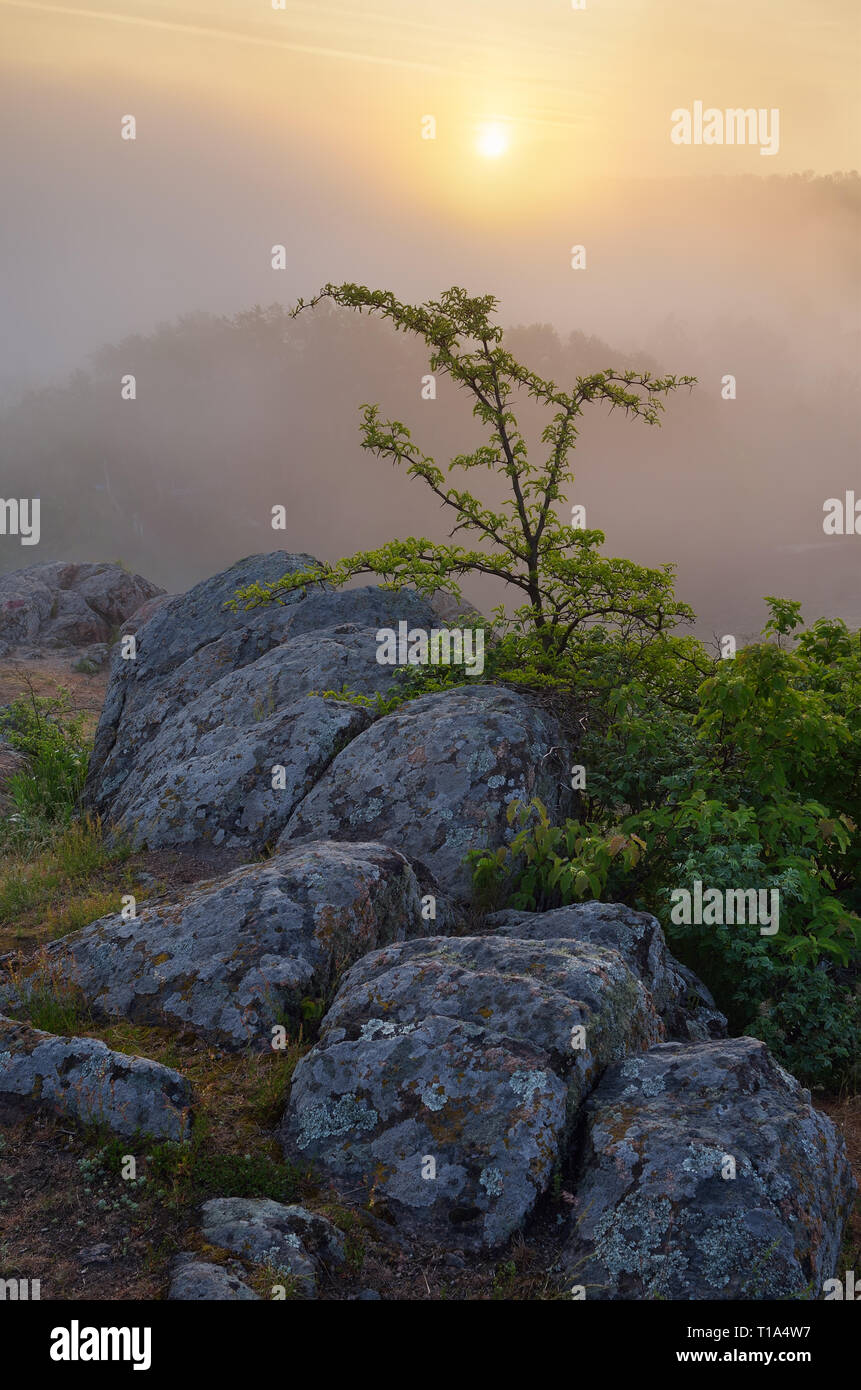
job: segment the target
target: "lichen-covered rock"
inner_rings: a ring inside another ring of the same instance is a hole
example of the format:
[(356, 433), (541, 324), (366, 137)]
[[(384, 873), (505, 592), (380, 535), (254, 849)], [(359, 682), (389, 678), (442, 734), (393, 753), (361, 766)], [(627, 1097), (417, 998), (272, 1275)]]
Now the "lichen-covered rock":
[(175, 1301), (260, 1301), (260, 1296), (253, 1291), (239, 1275), (221, 1265), (202, 1260), (192, 1252), (184, 1252), (174, 1258), (171, 1264), (171, 1281), (167, 1299)]
[(539, 913), (508, 909), (488, 916), (487, 924), (500, 937), (537, 941), (567, 940), (587, 942), (618, 951), (651, 992), (656, 1009), (665, 1023), (668, 1037), (696, 1041), (726, 1036), (726, 1019), (718, 1010), (710, 993), (691, 971), (679, 963), (668, 951), (661, 925), (655, 917), (620, 904), (588, 902)]
[(502, 1241), (521, 1224), (550, 1179), (566, 1117), (566, 1088), (538, 1049), (503, 1039), (482, 1027), (438, 1016), (414, 1024), (380, 1023), (360, 1041), (334, 1041), (304, 1058), (295, 1072), (289, 1115), (281, 1132), (287, 1153), (313, 1160), (337, 1186), (373, 1199), (374, 1210), (393, 1219), (403, 1235), (416, 1234), (444, 1243), (493, 1245)]
[(583, 1099), (607, 1062), (649, 1047), (664, 1034), (647, 990), (618, 953), (591, 944), (468, 937), (417, 940), (372, 952), (352, 967), (322, 1025), (320, 1042), (297, 1066), (280, 1138), (289, 1157), (317, 1163), (337, 1185), (364, 1192), (386, 1210), (401, 1232), (456, 1245), (496, 1245), (518, 1229), (551, 1179), (560, 1148)]
[[(245, 681), (230, 675), (164, 725), (143, 744), (133, 773), (126, 778), (106, 809), (112, 823), (136, 847), (192, 846), (205, 844), (226, 849), (261, 849), (276, 837), (293, 809), (343, 745), (370, 723), (368, 711), (344, 702), (307, 697), (315, 676), (325, 681), (313, 658), (332, 656), (335, 665), (346, 655), (343, 636), (309, 642), (307, 650), (272, 654), (241, 673)], [(292, 676), (295, 684), (289, 704), (267, 714), (268, 702), (277, 689), (282, 695)]]
[(0, 643), (7, 648), (36, 644), (42, 647), (84, 646), (110, 640), (113, 628), (135, 612), (142, 604), (163, 591), (140, 576), (131, 574), (117, 564), (80, 564), (59, 562), (31, 566), (0, 577)]
[[(407, 859), (387, 847), (373, 844), (342, 845), (325, 843), (297, 846), (264, 862), (239, 868), (219, 880), (191, 887), (176, 902), (145, 907), (133, 921), (114, 913), (47, 946), (32, 972), (15, 985), (17, 999), (58, 975), (77, 985), (96, 1014), (150, 1024), (187, 1028), (226, 1047), (270, 1047), (273, 1027), (285, 1017), (300, 1022), (302, 999), (326, 995), (343, 970), (369, 949), (428, 931), (422, 915), (422, 887)], [(438, 910), (445, 921), (445, 899), (438, 897)]]
[(484, 685), (457, 688), (411, 701), (375, 723), (341, 752), (291, 816), (279, 844), (307, 837), (329, 837), (340, 840), (378, 839), (425, 863), (450, 892), (467, 897), (471, 879), (463, 860), (469, 850), (503, 843), (516, 833), (506, 820), (509, 802), (540, 797), (554, 820), (566, 810), (569, 798), (560, 770), (568, 764), (561, 752), (562, 737), (552, 718), (525, 697), (508, 689)]
[[(557, 940), (546, 942), (479, 936), (418, 939), (377, 950), (363, 957), (348, 972), (322, 1026), (325, 1039), (342, 1032), (352, 1039), (377, 1031), (376, 1024), (394, 1020), (409, 1025), (435, 1014), (477, 1024), (504, 1037), (528, 1041), (546, 1054), (557, 1074), (566, 1078), (575, 1110), (591, 1088), (596, 1074), (612, 1060), (651, 1046), (665, 1034), (646, 988), (618, 952), (596, 944)], [(571, 1041), (575, 1028), (583, 1033)]]
[(695, 1044), (665, 1043), (609, 1069), (586, 1106), (587, 1128), (580, 1176), (562, 1261), (572, 1284), (584, 1287), (586, 1299), (752, 1300), (821, 1297), (823, 1281), (834, 1275), (854, 1188), (843, 1140), (829, 1119), (812, 1107), (809, 1094), (773, 1060), (762, 1041), (743, 1037)]
[(191, 1089), (187, 1080), (175, 1071), (153, 1061), (112, 1051), (102, 1042), (93, 1038), (56, 1036), (0, 1015), (0, 1100), (18, 1108), (42, 1107), (85, 1123), (105, 1124), (120, 1135), (140, 1134), (177, 1141), (189, 1137)]
[(348, 702), (309, 696), (312, 691), (338, 690), (345, 685), (364, 697), (384, 692), (392, 685), (392, 669), (377, 663), (376, 630), (401, 620), (429, 624), (434, 611), (411, 590), (395, 594), (374, 587), (341, 593), (295, 592), (282, 603), (237, 613), (223, 606), (239, 587), (254, 579), (268, 580), (313, 563), (312, 557), (277, 552), (248, 559), (156, 609), (137, 633), (135, 659), (123, 659), (120, 646), (115, 650), (106, 700), (96, 736), (86, 791), (86, 804), (123, 831), (138, 846), (200, 845), (260, 849), (275, 840), (292, 812), (342, 748), (372, 721), (367, 709)]
[(202, 1209), (202, 1236), (210, 1245), (229, 1250), (257, 1263), (267, 1266), (290, 1281), (294, 1295), (308, 1299), (316, 1297), (318, 1272), (344, 1263), (344, 1241), (339, 1231), (324, 1217), (309, 1212), (300, 1205), (285, 1205), (270, 1199), (217, 1198), (206, 1202)]

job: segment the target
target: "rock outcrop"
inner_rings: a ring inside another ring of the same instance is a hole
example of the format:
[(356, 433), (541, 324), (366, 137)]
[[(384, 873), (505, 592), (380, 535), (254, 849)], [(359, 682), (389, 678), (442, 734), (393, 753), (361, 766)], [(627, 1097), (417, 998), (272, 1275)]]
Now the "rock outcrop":
[(115, 564), (80, 564), (59, 562), (32, 566), (0, 576), (0, 656), (7, 655), (16, 647), (82, 648), (112, 640), (115, 629), (147, 602), (163, 592), (157, 586)]
[(310, 694), (349, 686), (357, 695), (372, 697), (392, 686), (392, 669), (377, 663), (376, 630), (403, 620), (426, 626), (434, 623), (433, 609), (412, 592), (392, 593), (373, 587), (335, 594), (322, 591), (286, 595), (284, 603), (238, 613), (224, 606), (241, 584), (270, 580), (313, 563), (311, 556), (279, 552), (246, 560), (157, 609), (135, 635), (137, 650), (132, 660), (115, 651), (104, 709), (97, 731), (86, 791), (87, 804), (127, 834), (136, 845), (161, 846), (205, 844), (256, 851), (275, 841), (294, 810), (346, 743), (371, 723), (371, 714), (361, 705)]
[[(460, 607), (374, 587), (332, 592), (322, 585), (248, 612), (226, 606), (240, 587), (313, 565), (312, 556), (279, 552), (251, 557), (177, 597), (137, 591), (135, 576), (101, 602), (106, 566), (40, 567), (30, 609), (15, 607), (16, 575), (0, 582), (0, 632), (65, 642), (86, 610), (135, 639), (116, 646), (87, 785), (87, 806), (136, 848), (189, 850), (192, 861), (221, 866), (222, 876), (146, 900), (133, 917), (114, 913), (45, 946), (13, 971), (0, 961), (0, 1006), (17, 1011), (59, 982), (80, 992), (94, 1017), (166, 1028), (219, 1053), (267, 1053), (309, 1017), (320, 1020), (317, 1040), (295, 1065), (276, 1133), (285, 1157), (339, 1205), (362, 1209), (377, 1241), (442, 1257), (447, 1268), (488, 1259), (516, 1233), (543, 1230), (548, 1278), (591, 1299), (813, 1299), (835, 1274), (854, 1185), (840, 1134), (755, 1038), (726, 1038), (726, 1020), (701, 982), (671, 955), (657, 919), (624, 906), (593, 902), (541, 913), (508, 910), (484, 917), (471, 902), (467, 851), (502, 846), (516, 831), (507, 821), (510, 802), (541, 798), (555, 822), (573, 810), (567, 774), (575, 755), (554, 718), (534, 699), (510, 688), (471, 682), (379, 710), (396, 672), (377, 661), (379, 628), (435, 628)], [(181, 1140), (189, 1135), (191, 1090), (181, 1075), (88, 1038), (60, 1038), (0, 1017), (0, 1111), (31, 1105), (131, 1133)], [(171, 1299), (252, 1300), (264, 1275), (306, 1300), (348, 1287), (342, 1236), (315, 1211), (247, 1195), (240, 1177), (203, 1206), (201, 1234), (228, 1262), (188, 1250), (172, 1262)], [(232, 1057), (229, 1065), (266, 1067), (263, 1057)], [(0, 779), (15, 770), (5, 752)]]
[(95, 741), (86, 791), (87, 804), (141, 847), (210, 845), (256, 852), (278, 840), (279, 848), (298, 840), (383, 841), (447, 879), (447, 891), (465, 896), (470, 882), (463, 855), (499, 835), (512, 835), (505, 816), (511, 799), (538, 795), (555, 814), (566, 799), (560, 731), (546, 714), (516, 692), (487, 686), (465, 687), (415, 700), (377, 721), (365, 704), (311, 693), (348, 690), (368, 700), (393, 688), (394, 668), (378, 663), (377, 631), (400, 622), (429, 631), (442, 621), (432, 605), (410, 590), (296, 591), (282, 602), (247, 611), (224, 607), (239, 587), (255, 580), (265, 582), (314, 563), (311, 556), (278, 552), (250, 558), (177, 598), (159, 604), (137, 631), (133, 659), (114, 651), (110, 684)]

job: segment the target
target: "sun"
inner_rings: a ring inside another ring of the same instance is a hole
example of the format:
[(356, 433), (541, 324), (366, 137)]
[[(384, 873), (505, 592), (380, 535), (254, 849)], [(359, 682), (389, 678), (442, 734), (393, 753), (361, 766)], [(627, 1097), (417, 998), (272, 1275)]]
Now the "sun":
[(509, 132), (505, 125), (500, 122), (493, 121), (483, 123), (478, 127), (477, 150), (482, 156), (489, 158), (497, 158), (506, 153), (509, 147)]

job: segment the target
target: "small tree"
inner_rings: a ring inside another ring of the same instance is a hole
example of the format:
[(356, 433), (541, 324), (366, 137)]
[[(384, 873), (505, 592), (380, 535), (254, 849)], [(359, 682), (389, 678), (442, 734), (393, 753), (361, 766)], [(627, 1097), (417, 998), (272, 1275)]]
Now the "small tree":
[[(420, 336), (429, 347), (431, 371), (447, 375), (474, 398), (473, 412), (487, 428), (488, 442), (451, 460), (447, 470), (497, 469), (507, 477), (510, 494), (499, 511), (490, 509), (471, 493), (448, 485), (440, 467), (417, 447), (406, 424), (381, 418), (378, 405), (363, 405), (362, 446), (419, 476), (455, 517), (449, 537), (468, 532), (482, 544), (473, 549), (410, 536), (329, 564), (291, 573), (269, 584), (253, 584), (237, 591), (235, 603), (249, 608), (279, 599), (282, 593), (325, 580), (338, 588), (360, 573), (376, 574), (387, 588), (412, 587), (428, 597), (443, 587), (460, 599), (459, 577), (473, 573), (493, 576), (521, 593), (523, 601), (509, 619), (502, 603), (493, 613), (498, 623), (537, 639), (538, 650), (552, 660), (565, 656), (574, 635), (596, 623), (637, 640), (663, 633), (694, 614), (673, 597), (673, 566), (650, 570), (623, 559), (608, 559), (597, 554), (604, 533), (563, 524), (554, 509), (574, 477), (569, 460), (578, 438), (578, 420), (587, 404), (602, 401), (650, 424), (658, 424), (664, 396), (696, 380), (687, 376), (652, 377), (649, 373), (608, 370), (578, 378), (568, 392), (523, 367), (503, 346), (503, 330), (491, 321), (498, 302), (492, 295), (473, 298), (457, 286), (420, 306), (401, 303), (390, 293), (350, 284), (327, 285), (309, 301), (299, 300), (291, 317), (328, 299), (340, 306), (380, 314), (399, 330)], [(541, 436), (548, 453), (539, 463), (531, 462), (512, 404), (519, 389), (546, 407), (551, 416)]]

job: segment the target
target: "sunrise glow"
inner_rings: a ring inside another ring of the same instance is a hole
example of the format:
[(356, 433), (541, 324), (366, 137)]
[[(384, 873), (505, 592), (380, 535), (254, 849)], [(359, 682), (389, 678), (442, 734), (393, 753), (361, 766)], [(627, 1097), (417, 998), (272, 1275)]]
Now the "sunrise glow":
[(489, 158), (498, 158), (507, 152), (510, 143), (508, 130), (501, 122), (486, 122), (479, 127), (477, 150), (483, 156)]

